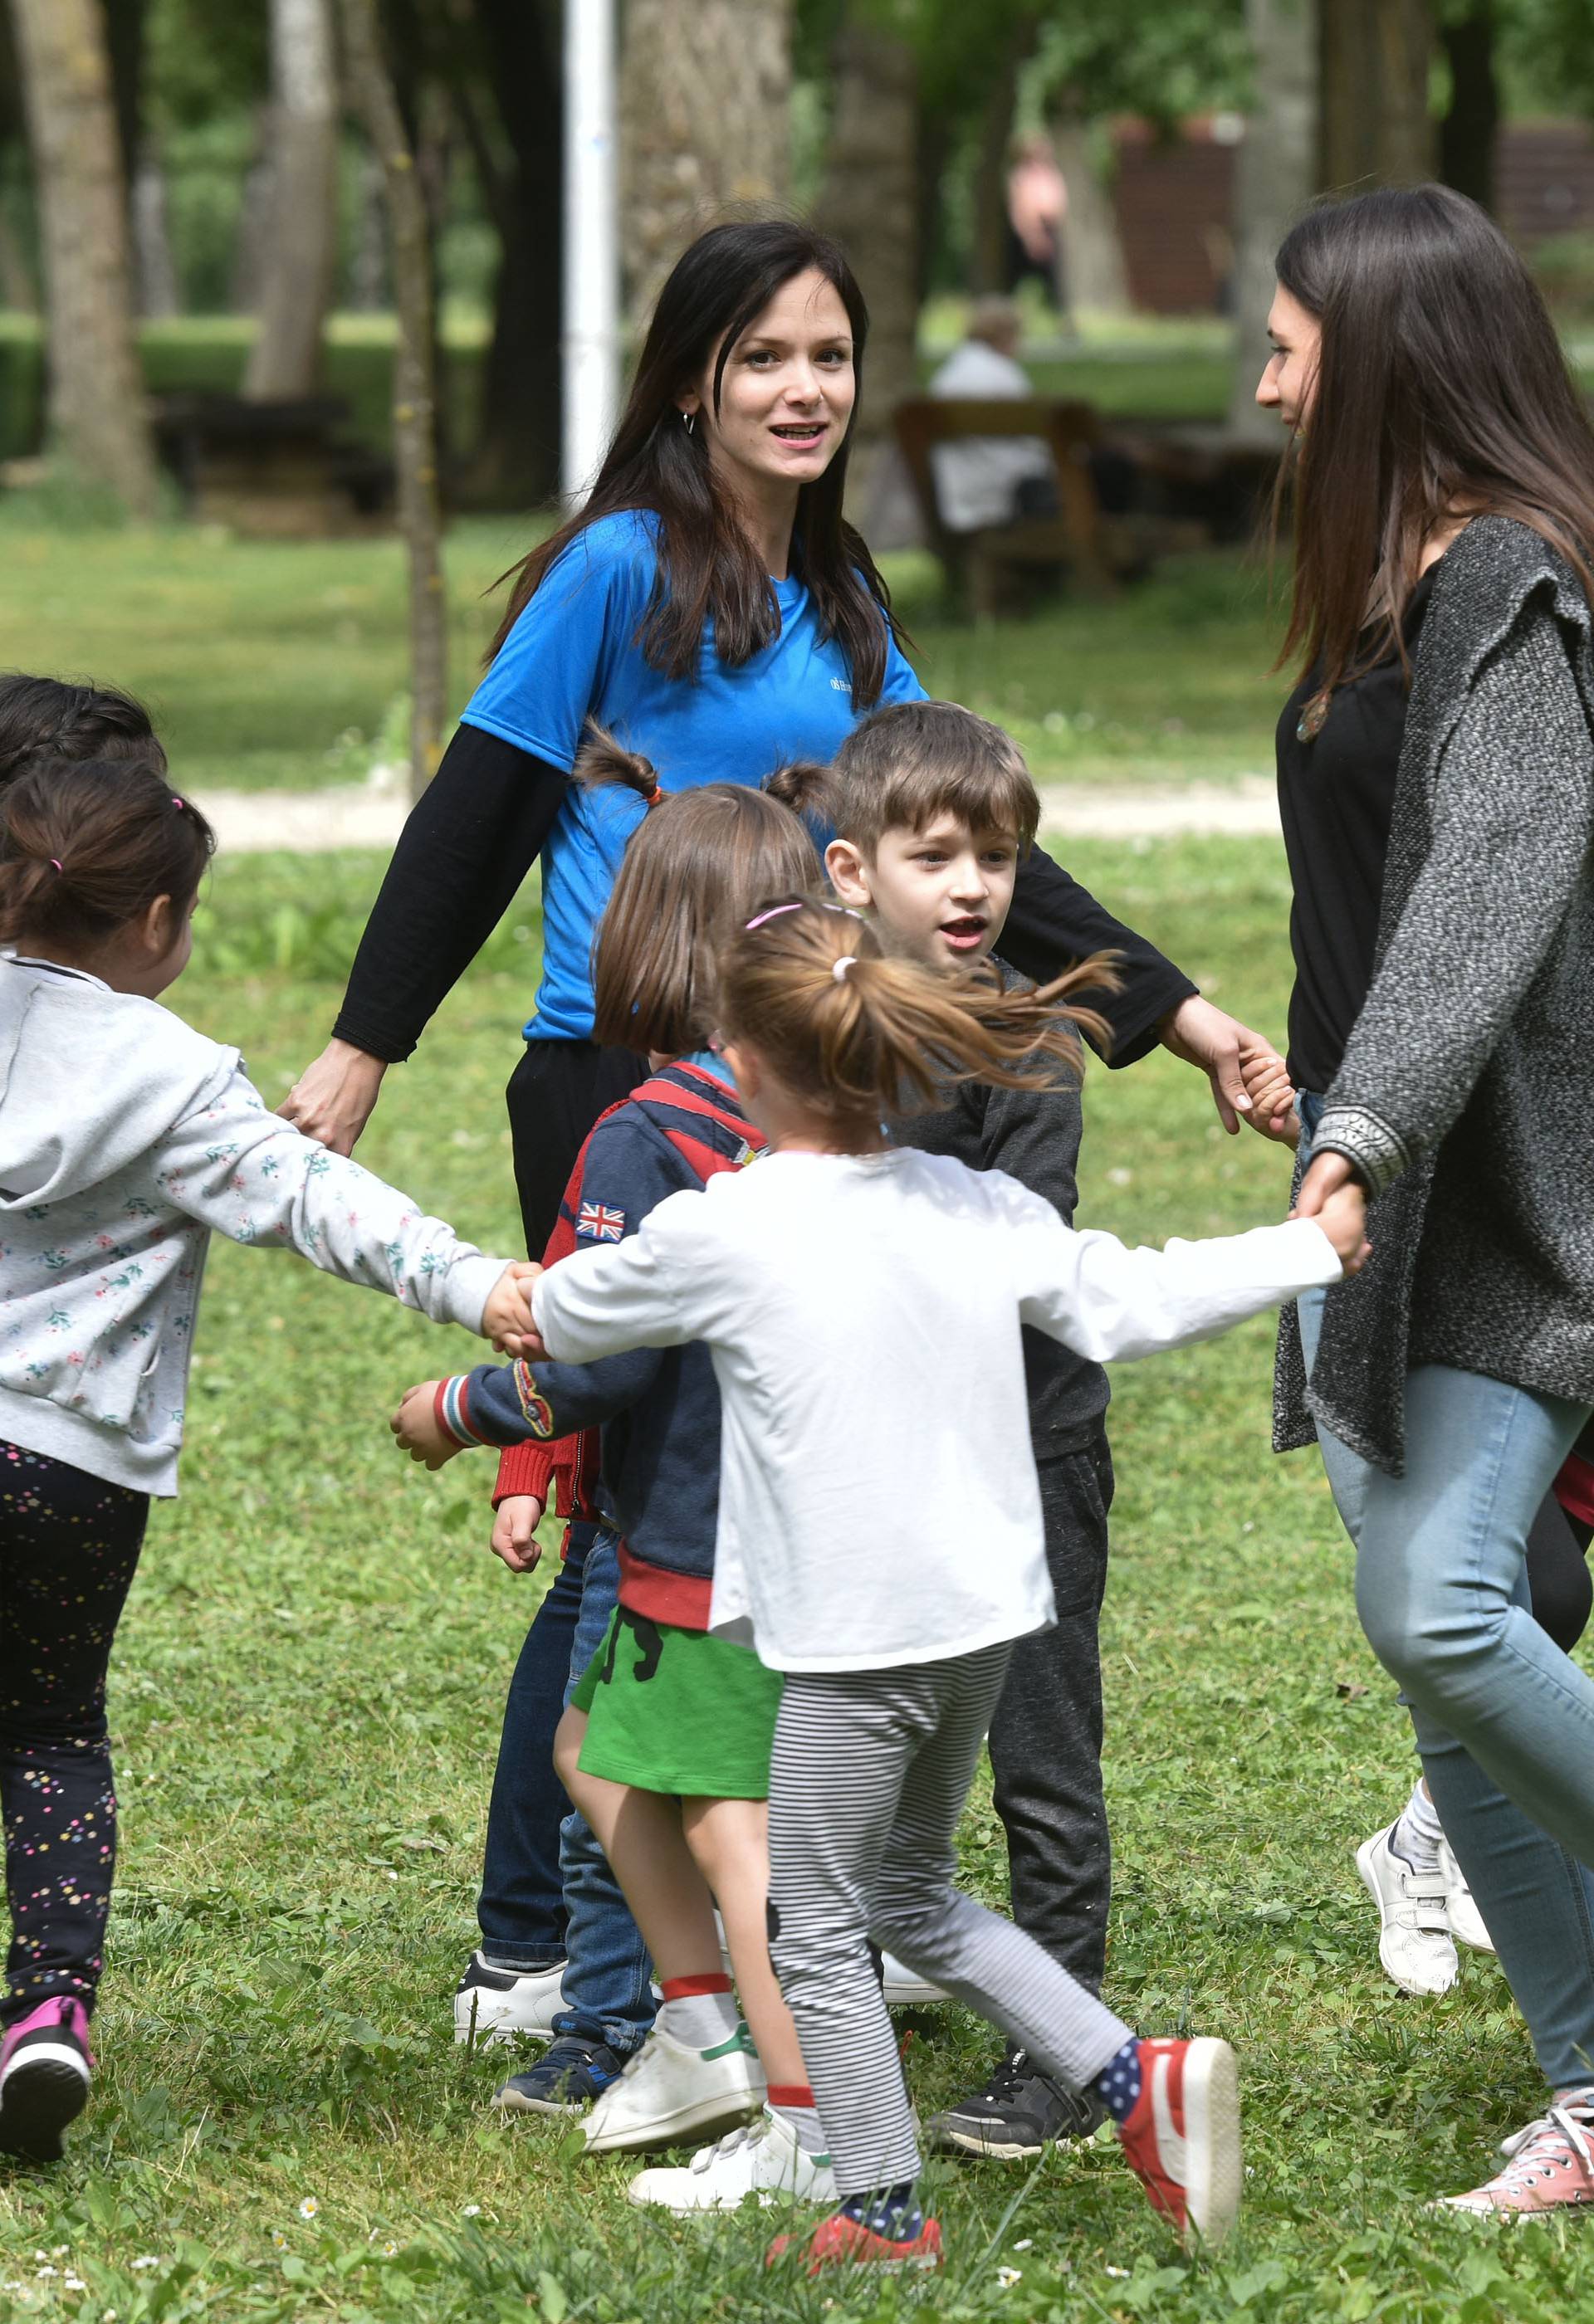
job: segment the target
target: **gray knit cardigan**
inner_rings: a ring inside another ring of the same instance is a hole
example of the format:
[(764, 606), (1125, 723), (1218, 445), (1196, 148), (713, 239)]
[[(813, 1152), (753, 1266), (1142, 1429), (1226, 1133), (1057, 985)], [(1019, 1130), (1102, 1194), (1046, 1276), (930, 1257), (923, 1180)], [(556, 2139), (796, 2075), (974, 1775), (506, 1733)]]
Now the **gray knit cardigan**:
[(1372, 1258), (1361, 1274), (1330, 1290), (1311, 1390), (1307, 1390), (1294, 1307), (1282, 1315), (1274, 1379), (1274, 1449), (1313, 1442), (1315, 1419), (1384, 1471), (1402, 1473), (1407, 1369), (1435, 1362), (1594, 1406), (1594, 618), (1574, 573), (1531, 529), (1498, 517), (1471, 521), (1441, 562), (1419, 639), (1394, 807), (1372, 984), (1330, 1092), (1313, 1149), (1348, 1156), (1369, 1186)]

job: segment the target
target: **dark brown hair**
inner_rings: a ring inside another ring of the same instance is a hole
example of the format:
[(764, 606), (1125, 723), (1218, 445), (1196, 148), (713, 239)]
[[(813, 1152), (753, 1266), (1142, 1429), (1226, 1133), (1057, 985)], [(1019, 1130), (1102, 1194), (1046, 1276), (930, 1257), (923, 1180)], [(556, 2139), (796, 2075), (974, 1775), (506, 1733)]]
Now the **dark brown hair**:
[(811, 837), (797, 816), (754, 787), (708, 784), (660, 797), (654, 770), (644, 758), (624, 751), (607, 735), (594, 734), (577, 759), (575, 775), (587, 785), (618, 783), (656, 800), (630, 839), (594, 949), (595, 1038), (601, 1043), (677, 1056), (702, 1047), (717, 1025), (718, 954), (727, 930), (750, 917), (759, 898), (775, 890), (806, 890), (818, 884), (819, 864)]
[(1404, 647), (1402, 619), (1426, 540), (1461, 512), (1500, 514), (1528, 525), (1571, 564), (1585, 589), (1594, 595), (1594, 438), (1543, 301), (1518, 253), (1475, 202), (1432, 184), (1367, 192), (1313, 208), (1287, 235), (1275, 261), (1279, 283), (1322, 326), (1310, 423), (1298, 433), (1294, 481), (1295, 576), (1291, 622), (1281, 657), (1319, 669), (1323, 692)]
[(171, 897), (176, 927), (186, 918), (216, 844), (210, 825), (190, 803), (178, 798), (154, 767), (120, 761), (47, 760), (31, 766), (0, 791), (0, 943), (91, 951), (139, 918), (162, 894)]
[[(848, 310), (859, 390), (868, 315), (856, 277), (839, 244), (805, 225), (785, 220), (720, 224), (698, 237), (681, 256), (662, 289), (620, 423), (584, 507), (521, 561), (504, 617), (487, 657), (495, 658), (524, 607), (566, 549), (594, 521), (622, 512), (645, 512), (657, 520), (658, 571), (636, 641), (649, 664), (672, 679), (690, 679), (698, 670), (706, 625), (712, 621), (715, 652), (727, 666), (741, 667), (779, 634), (780, 609), (762, 557), (727, 495), (716, 484), (701, 430), (686, 430), (675, 398), (713, 364), (712, 402), (718, 416), (725, 368), (732, 349), (788, 281), (811, 270), (823, 275)], [(800, 488), (791, 566), (812, 594), (821, 635), (839, 644), (851, 671), (853, 706), (863, 710), (877, 701), (885, 678), (887, 636), (897, 633), (887, 589), (860, 535), (842, 517), (851, 428), (822, 475)]]
[(1040, 799), (1021, 752), (1003, 729), (959, 706), (941, 701), (916, 701), (885, 706), (863, 720), (847, 735), (829, 767), (796, 761), (768, 777), (763, 788), (797, 812), (828, 822), (837, 834), (872, 857), (886, 832), (923, 830), (940, 816), (949, 813), (971, 830), (1013, 833), (1023, 853), (1033, 844), (1040, 816)]
[(1060, 1061), (1080, 1073), (1083, 1058), (1076, 1027), (1105, 1041), (1107, 1029), (1099, 1018), (1068, 999), (1081, 989), (1116, 989), (1118, 979), (1099, 954), (1043, 988), (1006, 987), (994, 967), (935, 971), (885, 954), (871, 927), (854, 913), (790, 895), (763, 902), (726, 945), (720, 960), (719, 1021), (726, 1037), (746, 1039), (785, 1085), (844, 1130), (868, 1130), (887, 1112), (902, 1113), (939, 1102), (948, 1080), (977, 1080), (1003, 1087), (1034, 1088), (1053, 1084)]
[(20, 672), (0, 673), (0, 785), (37, 759), (121, 761), (136, 760), (163, 773), (168, 762), (145, 710), (134, 698), (122, 691)]

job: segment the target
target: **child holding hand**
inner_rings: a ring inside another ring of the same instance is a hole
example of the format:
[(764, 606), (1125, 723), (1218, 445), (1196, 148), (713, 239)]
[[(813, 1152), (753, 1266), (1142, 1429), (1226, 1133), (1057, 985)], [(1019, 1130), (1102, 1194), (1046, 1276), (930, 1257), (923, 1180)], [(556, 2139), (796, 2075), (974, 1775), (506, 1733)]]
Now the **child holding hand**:
[[(723, 2135), (688, 2170), (649, 2169), (632, 2183), (633, 2200), (681, 2209), (733, 2208), (747, 2194), (833, 2200), (835, 2190), (794, 2031), (768, 1960), (766, 1796), (780, 1678), (742, 1646), (708, 1637), (720, 1471), (720, 1397), (708, 1350), (691, 1346), (616, 1353), (594, 1363), (514, 1363), (411, 1389), (393, 1426), (403, 1446), (434, 1468), (470, 1443), (555, 1445), (579, 1496), (591, 1465), (570, 1433), (601, 1429), (601, 1543), (617, 1541), (618, 1596), (596, 1653), (573, 1677), (557, 1740), (557, 1764), (567, 1790), (611, 1863), (651, 1952), (663, 2002), (652, 2034), (598, 2097), (585, 2128), (588, 2153), (635, 2151)], [(654, 1074), (600, 1120), (583, 1149), (564, 1207), (571, 1226), (552, 1274), (589, 1249), (626, 1248), (662, 1201), (737, 1173), (763, 1148), (722, 1060), (707, 1046), (715, 1014), (717, 946), (765, 892), (818, 880), (814, 849), (797, 816), (756, 789), (713, 785), (664, 797), (646, 762), (602, 746), (583, 754), (583, 779), (626, 781), (653, 803), (625, 854), (594, 959), (598, 1038), (644, 1047)], [(739, 2018), (713, 1916), (718, 1900), (746, 2024)], [(553, 2053), (518, 2082), (539, 2089), (565, 2064)], [(503, 1518), (497, 1536), (508, 1563), (524, 1554)], [(571, 1964), (579, 1969), (580, 1918), (571, 1912)]]
[(366, 1170), (328, 1153), (268, 1111), (234, 1051), (200, 1035), (159, 1004), (189, 960), (191, 909), (214, 844), (208, 823), (147, 761), (42, 759), (33, 752), (0, 793), (0, 1791), (13, 1936), (0, 2013), (0, 2148), (51, 2160), (90, 2088), (88, 2024), (99, 1980), (117, 1831), (104, 1702), (108, 1652), (142, 1545), (150, 1499), (175, 1494), (187, 1373), (209, 1234), (295, 1250), (329, 1272), (394, 1295), (433, 1317), (496, 1337), (523, 1319), (518, 1268), (485, 1256)]
[[(772, 1951), (809, 2070), (842, 2203), (801, 2247), (810, 2273), (847, 2258), (897, 2268), (939, 2265), (941, 2233), (918, 2203), (919, 2152), (889, 2020), (867, 1954), (870, 1937), (997, 2024), (1069, 2089), (1098, 2096), (1157, 2210), (1214, 2243), (1233, 2223), (1241, 2184), (1235, 2058), (1221, 2040), (1142, 2041), (1030, 1938), (954, 1888), (954, 1831), (1016, 1640), (1052, 1618), (1020, 1338), (1026, 1323), (1099, 1361), (1189, 1343), (1360, 1264), (1362, 1203), (1347, 1188), (1319, 1218), (1154, 1252), (1065, 1228), (1054, 1207), (1000, 1173), (888, 1145), (880, 1120), (957, 1074), (996, 1083), (1030, 1077), (1023, 1060), (1070, 1047), (1054, 987), (1033, 994), (885, 958), (855, 916), (792, 898), (756, 912), (722, 958), (718, 1026), (743, 1102), (769, 1141), (758, 1166), (660, 1204), (635, 1238), (574, 1256), (534, 1282), (533, 1357), (588, 1363), (627, 1350), (707, 1343), (722, 1393), (722, 1473), (710, 1631), (751, 1638), (762, 1661), (784, 1675), (769, 1787)], [(984, 1513), (979, 1557), (966, 1554), (966, 1511)]]

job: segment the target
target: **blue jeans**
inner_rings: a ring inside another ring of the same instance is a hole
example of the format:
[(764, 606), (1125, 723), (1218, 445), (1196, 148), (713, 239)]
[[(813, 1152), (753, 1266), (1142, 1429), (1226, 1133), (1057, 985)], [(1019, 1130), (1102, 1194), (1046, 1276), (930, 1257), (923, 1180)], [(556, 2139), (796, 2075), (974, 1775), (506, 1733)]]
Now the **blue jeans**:
[[(1442, 1826), (1477, 1900), (1550, 2085), (1560, 2091), (1594, 2080), (1594, 1684), (1532, 1618), (1525, 1567), (1527, 1535), (1543, 1496), (1584, 1424), (1588, 1408), (1448, 1366), (1423, 1365), (1406, 1376), (1406, 1473), (1396, 1480), (1372, 1467), (1319, 1425), (1324, 1463), (1340, 1516), (1357, 1547), (1357, 1610), (1377, 1658), (1400, 1684)], [(1298, 1303), (1308, 1372), (1315, 1361), (1326, 1292), (1311, 1292)]]
[(652, 2024), (655, 2008), (647, 1950), (606, 1858), (584, 1819), (573, 1810), (552, 1766), (553, 1735), (565, 1702), (602, 1639), (617, 1593), (618, 1559), (615, 1537), (600, 1529), (573, 1527), (570, 1554), (534, 1617), (511, 1682), (490, 1804), (478, 1916), (485, 1956), (495, 1966), (521, 1970), (547, 1968), (567, 1958), (561, 1994), (567, 2006), (554, 2021), (554, 2032), (607, 2043), (624, 2056), (639, 2047)]

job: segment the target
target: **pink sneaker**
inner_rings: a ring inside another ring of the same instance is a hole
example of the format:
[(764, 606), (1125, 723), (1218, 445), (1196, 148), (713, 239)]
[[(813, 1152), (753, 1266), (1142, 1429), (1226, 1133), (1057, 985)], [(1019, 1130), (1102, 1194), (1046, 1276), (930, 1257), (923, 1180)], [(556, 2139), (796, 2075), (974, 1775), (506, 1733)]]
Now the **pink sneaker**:
[(0, 2148), (38, 2161), (56, 2161), (62, 2155), (61, 2130), (81, 2112), (88, 2099), (93, 2061), (88, 2046), (87, 2013), (76, 1997), (55, 1995), (7, 2029), (0, 2044)]
[(1467, 2193), (1441, 2200), (1434, 2208), (1480, 2215), (1536, 2216), (1594, 2203), (1594, 2090), (1593, 2087), (1572, 2092), (1501, 2144), (1508, 2163), (1493, 2179)]

